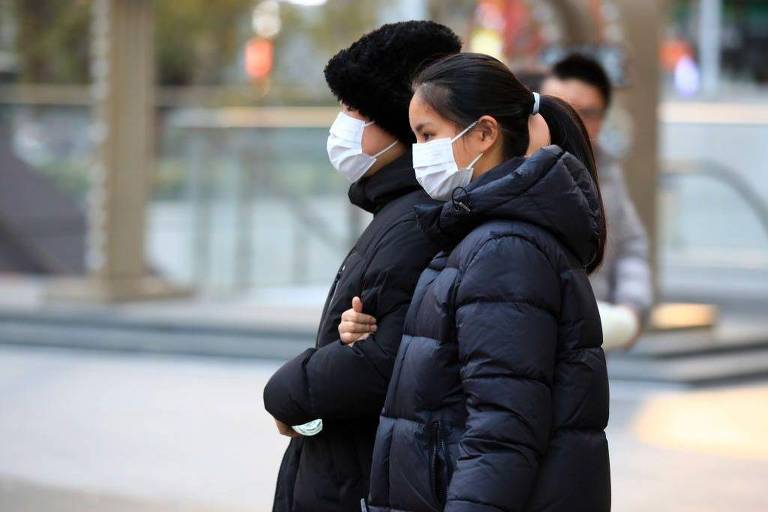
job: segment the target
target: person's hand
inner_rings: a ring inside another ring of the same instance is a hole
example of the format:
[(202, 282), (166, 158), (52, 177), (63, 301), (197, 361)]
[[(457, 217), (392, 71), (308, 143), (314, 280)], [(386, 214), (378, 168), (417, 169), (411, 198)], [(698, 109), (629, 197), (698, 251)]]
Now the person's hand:
[(299, 437), (299, 434), (290, 426), (276, 419), (275, 420), (279, 434), (292, 438)]
[(619, 305), (598, 301), (598, 308), (602, 325), (603, 337), (603, 349), (607, 351), (619, 349), (628, 350), (636, 343), (641, 331), (640, 316), (633, 307), (624, 305)]
[(640, 338), (642, 333), (642, 329), (641, 316), (637, 309), (633, 306), (629, 305), (621, 305), (620, 307), (626, 308), (633, 316), (635, 319), (635, 330), (633, 335), (626, 344), (622, 347), (624, 351), (628, 351), (636, 345)]
[(352, 302), (352, 308), (343, 313), (341, 319), (338, 329), (342, 343), (346, 345), (354, 344), (355, 342), (365, 340), (371, 334), (377, 331), (376, 319), (372, 316), (362, 313), (363, 307), (362, 301), (359, 297), (355, 297)]

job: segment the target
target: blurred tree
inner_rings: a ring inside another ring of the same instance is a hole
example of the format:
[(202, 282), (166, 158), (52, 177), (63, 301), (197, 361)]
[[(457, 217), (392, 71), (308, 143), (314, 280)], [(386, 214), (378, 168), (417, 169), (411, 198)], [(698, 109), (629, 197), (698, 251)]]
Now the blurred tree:
[(88, 81), (90, 2), (85, 0), (14, 0), (14, 7), (17, 20), (17, 47), (19, 63), (20, 79), (25, 82), (66, 83), (84, 83)]
[(156, 0), (156, 35), (159, 82), (164, 85), (217, 84), (224, 82), (227, 66), (232, 64), (237, 58), (250, 34), (251, 11), (256, 2), (252, 0), (217, 0), (213, 2), (209, 0)]
[[(238, 65), (246, 42), (253, 36), (251, 21), (253, 9), (261, 0), (155, 0), (157, 77), (158, 83), (165, 86), (214, 85), (232, 82), (231, 74), (244, 83), (247, 78)], [(322, 70), (329, 57), (379, 24), (388, 6), (383, 0), (329, 0), (323, 7), (303, 7), (280, 1), (281, 32), (275, 37), (275, 65), (267, 102), (281, 103), (294, 101), (327, 103), (330, 97), (323, 79)], [(91, 0), (4, 0), (12, 3), (17, 21), (17, 44), (21, 80), (25, 82), (64, 84), (85, 84), (89, 82), (90, 28)], [(462, 4), (473, 3), (469, 0), (450, 0)]]
[(477, 0), (428, 0), (427, 5), (430, 19), (432, 19), (449, 26), (458, 34), (462, 37), (469, 32), (474, 15), (474, 11), (477, 5)]
[(379, 10), (386, 7), (380, 0), (329, 0), (323, 7), (304, 7), (283, 3), (280, 10), (282, 29), (275, 40), (275, 62), (271, 87), (265, 101), (271, 103), (329, 104), (332, 97), (324, 81), (323, 69), (331, 56), (377, 26), (379, 22)]
[[(156, 35), (159, 84), (166, 85), (213, 84), (222, 82), (228, 65), (232, 63), (241, 49), (250, 26), (250, 12), (255, 0), (156, 0)], [(12, 0), (17, 22), (17, 48), (19, 56), (20, 77), (23, 82), (84, 84), (89, 82), (90, 29), (91, 0)]]
[[(287, 5), (283, 8), (283, 17), (284, 23), (292, 28), (296, 27), (304, 30), (312, 40), (315, 46), (329, 57), (378, 25), (379, 15), (379, 10), (387, 7), (379, 0), (330, 0), (321, 9), (311, 9)], [(282, 37), (288, 37), (292, 36), (289, 30), (283, 30)]]

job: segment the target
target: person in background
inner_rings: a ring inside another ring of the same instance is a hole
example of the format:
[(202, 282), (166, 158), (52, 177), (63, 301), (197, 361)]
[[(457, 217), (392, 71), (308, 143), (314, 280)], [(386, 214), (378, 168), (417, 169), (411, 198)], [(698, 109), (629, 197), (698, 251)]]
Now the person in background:
[(612, 85), (604, 69), (595, 59), (579, 54), (572, 54), (557, 62), (541, 86), (541, 93), (558, 97), (568, 102), (579, 114), (589, 134), (595, 154), (605, 208), (608, 231), (607, 243), (603, 265), (589, 277), (599, 303), (604, 332), (604, 348), (631, 347), (639, 335), (653, 302), (652, 281), (648, 253), (648, 242), (646, 233), (626, 188), (623, 172), (619, 162), (600, 145), (599, 136), (612, 100)]
[[(410, 145), (416, 140), (410, 128), (408, 115), (412, 79), (419, 70), (443, 56), (461, 52), (461, 41), (449, 28), (427, 20), (387, 24), (366, 35), (333, 57), (324, 69), (327, 83), (343, 107), (331, 128), (326, 147), (331, 165), (350, 182), (349, 197), (353, 204), (373, 214), (373, 219), (343, 262), (329, 293), (319, 325), (316, 345), (282, 366), (270, 379), (264, 390), (265, 409), (275, 418), (279, 432), (292, 438), (280, 468), (274, 505), (274, 512), (357, 512), (368, 491), (372, 452), (377, 426), (403, 330), (403, 321), (419, 276), (438, 249), (417, 227), (414, 205), (431, 202), (415, 178)], [(356, 313), (373, 315), (377, 320), (363, 342), (345, 347), (338, 333), (342, 313), (354, 301)]]

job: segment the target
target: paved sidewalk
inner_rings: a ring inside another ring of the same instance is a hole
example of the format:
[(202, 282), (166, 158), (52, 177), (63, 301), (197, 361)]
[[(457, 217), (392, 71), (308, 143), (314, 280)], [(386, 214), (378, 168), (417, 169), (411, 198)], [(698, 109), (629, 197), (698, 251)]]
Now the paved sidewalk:
[[(38, 487), (75, 491), (65, 499), (91, 504), (93, 495), (124, 496), (142, 505), (116, 505), (139, 511), (152, 504), (176, 504), (177, 509), (195, 511), (199, 508), (269, 511), (276, 471), (286, 443), (262, 408), (262, 387), (277, 365), (268, 363), (107, 355), (90, 352), (0, 348), (0, 480), (35, 483)], [(20, 508), (14, 510), (0, 505), (2, 512), (47, 510), (22, 506), (28, 497), (34, 504), (39, 496), (15, 492), (0, 495), (0, 503), (13, 498)]]
[(226, 507), (202, 507), (186, 505), (179, 503), (145, 501), (124, 497), (84, 491), (77, 491), (36, 484), (24, 481), (0, 479), (0, 510), (11, 512), (246, 512), (250, 509), (237, 509)]
[[(263, 410), (261, 395), (264, 384), (279, 363), (254, 360), (225, 360), (173, 357), (154, 357), (78, 351), (0, 347), (0, 509), (4, 512), (163, 512), (269, 512), (275, 476), (286, 441), (277, 434), (271, 419)], [(768, 410), (768, 383), (693, 391), (678, 387), (613, 382), (609, 435), (612, 461), (614, 509), (620, 512), (764, 512), (768, 497)]]

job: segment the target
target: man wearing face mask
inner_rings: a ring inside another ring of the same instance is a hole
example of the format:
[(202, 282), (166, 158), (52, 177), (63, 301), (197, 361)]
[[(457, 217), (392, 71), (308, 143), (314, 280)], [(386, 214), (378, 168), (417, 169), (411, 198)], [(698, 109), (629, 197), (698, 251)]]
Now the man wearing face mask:
[[(326, 148), (332, 166), (350, 182), (349, 197), (352, 203), (375, 216), (343, 262), (328, 295), (319, 326), (315, 346), (285, 364), (271, 378), (264, 391), (265, 408), (275, 418), (279, 432), (292, 438), (281, 465), (273, 510), (277, 512), (343, 512), (360, 510), (360, 500), (367, 495), (373, 445), (377, 426), (402, 334), (405, 315), (419, 276), (437, 250), (417, 227), (414, 206), (430, 200), (416, 180), (410, 148), (415, 139), (409, 125), (408, 110), (411, 95), (411, 81), (418, 71), (442, 57), (460, 52), (461, 42), (451, 30), (434, 22), (415, 21), (383, 25), (332, 57), (324, 71), (329, 86), (343, 107), (330, 129)], [(353, 301), (359, 319), (371, 319), (365, 343), (344, 346), (338, 332), (341, 315)]]

